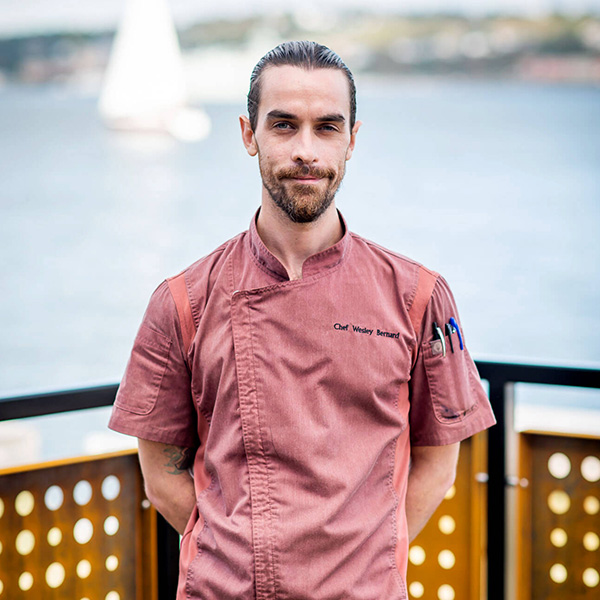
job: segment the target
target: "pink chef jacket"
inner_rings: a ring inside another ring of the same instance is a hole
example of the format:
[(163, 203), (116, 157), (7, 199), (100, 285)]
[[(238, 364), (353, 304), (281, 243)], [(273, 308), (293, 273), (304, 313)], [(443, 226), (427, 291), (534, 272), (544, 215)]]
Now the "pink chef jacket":
[(110, 428), (156, 442), (197, 448), (193, 473), (198, 502), (182, 539), (178, 599), (223, 600), (406, 600), (407, 540), (405, 497), (411, 445), (442, 445), (458, 442), (494, 424), (494, 417), (467, 349), (460, 350), (457, 335), (445, 355), (431, 333), (433, 321), (442, 326), (458, 313), (447, 283), (439, 275), (424, 314), (422, 331), (414, 332), (408, 314), (415, 292), (420, 265), (347, 231), (337, 244), (305, 260), (302, 279), (289, 281), (285, 269), (262, 243), (253, 218), (250, 228), (184, 271), (186, 287), (197, 332), (186, 356), (176, 306), (166, 281), (155, 291), (143, 320), (111, 415)]

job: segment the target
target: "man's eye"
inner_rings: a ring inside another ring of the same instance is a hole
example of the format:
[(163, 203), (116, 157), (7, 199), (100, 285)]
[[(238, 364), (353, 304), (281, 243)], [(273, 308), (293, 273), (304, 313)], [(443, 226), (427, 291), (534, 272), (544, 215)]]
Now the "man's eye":
[(321, 125), (321, 130), (328, 131), (336, 131), (338, 130), (336, 126), (329, 124), (325, 124)]
[(284, 130), (289, 128), (292, 126), (288, 123), (286, 122), (276, 122), (273, 127), (278, 129), (282, 129)]

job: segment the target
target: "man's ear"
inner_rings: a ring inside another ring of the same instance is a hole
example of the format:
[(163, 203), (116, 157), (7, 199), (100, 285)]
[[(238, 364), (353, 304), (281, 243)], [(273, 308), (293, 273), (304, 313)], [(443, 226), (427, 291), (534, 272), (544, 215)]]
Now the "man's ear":
[(241, 115), (239, 118), (241, 128), (242, 138), (244, 145), (247, 151), (250, 156), (254, 156), (258, 153), (258, 149), (253, 131), (249, 120), (247, 116)]
[(350, 143), (347, 150), (346, 157), (346, 161), (350, 159), (352, 155), (355, 146), (357, 133), (363, 122), (357, 120), (352, 129)]

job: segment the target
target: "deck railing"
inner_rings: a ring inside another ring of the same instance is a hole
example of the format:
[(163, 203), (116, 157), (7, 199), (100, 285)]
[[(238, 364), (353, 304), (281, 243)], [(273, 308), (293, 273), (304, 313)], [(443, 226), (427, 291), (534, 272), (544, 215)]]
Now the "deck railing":
[[(511, 453), (515, 454), (514, 409), (514, 387), (517, 383), (540, 384), (600, 389), (600, 370), (586, 368), (543, 366), (475, 361), (481, 377), (489, 383), (489, 397), (497, 419), (497, 425), (488, 431), (488, 485), (487, 528), (488, 548), (487, 555), (488, 569), (487, 596), (488, 600), (507, 600), (516, 596), (519, 592), (517, 588), (523, 582), (515, 580), (514, 569), (509, 572), (508, 565), (516, 560), (515, 553), (518, 549), (511, 547), (511, 536), (517, 535), (516, 531), (511, 531), (508, 527), (512, 499), (510, 489), (520, 485), (521, 479), (520, 474), (514, 471), (516, 464), (509, 464)], [(520, 523), (515, 517), (511, 522), (516, 529)]]
[[(600, 461), (600, 440), (589, 436), (574, 448), (572, 436), (564, 451), (557, 451), (561, 438), (552, 438), (555, 450), (552, 454), (547, 435), (540, 444), (535, 436), (518, 436), (514, 430), (514, 385), (518, 383), (556, 385), (600, 389), (600, 370), (570, 367), (556, 367), (476, 361), (481, 377), (489, 383), (489, 396), (499, 424), (467, 443), (461, 453), (456, 490), (444, 502), (411, 549), (408, 581), (411, 598), (461, 600), (531, 600), (572, 597), (592, 599), (599, 589), (600, 554), (597, 547), (600, 494), (593, 464), (592, 474), (571, 482), (565, 492), (557, 483), (569, 481), (576, 469), (569, 468), (566, 475), (559, 477), (551, 466), (546, 479), (538, 466), (559, 455), (570, 461)], [(129, 600), (128, 584), (136, 587), (136, 597), (145, 600), (172, 600), (175, 596), (178, 571), (178, 534), (143, 500), (143, 489), (135, 455), (106, 456), (103, 468), (87, 469), (87, 478), (68, 471), (68, 460), (52, 464), (53, 471), (44, 471), (41, 478), (53, 475), (67, 482), (78, 478), (99, 489), (112, 472), (126, 467), (131, 470), (132, 496), (138, 504), (131, 509), (140, 514), (119, 517), (126, 521), (133, 518), (139, 534), (130, 540), (137, 554), (128, 561), (129, 568), (141, 572), (130, 574), (131, 583), (114, 581), (114, 590), (101, 598)], [(24, 553), (16, 548), (13, 538), (3, 540), (9, 518), (6, 503), (15, 501), (22, 486), (18, 481), (8, 485), (20, 473), (26, 473), (32, 490), (36, 485), (30, 472), (43, 469), (44, 465), (0, 470), (0, 539), (0, 551), (5, 565), (12, 550), (16, 575), (0, 570), (0, 598), (63, 598), (65, 593), (54, 595), (52, 566), (61, 574), (62, 563), (54, 562), (38, 573), (24, 567), (36, 556), (32, 549)], [(117, 385), (0, 399), (0, 421), (109, 406), (113, 403)], [(580, 499), (585, 509), (581, 514), (590, 517), (586, 540), (561, 558), (561, 540), (568, 535), (569, 522), (561, 511), (571, 497)], [(96, 566), (103, 558), (75, 554), (81, 543), (68, 551), (72, 559), (77, 599), (86, 597), (84, 580), (111, 565)], [(34, 511), (27, 512), (27, 502), (34, 502), (36, 497), (31, 491), (21, 515), (18, 509), (10, 523), (19, 530), (15, 535), (27, 532), (35, 541), (35, 526), (45, 536), (49, 525), (60, 520), (57, 516), (33, 518)], [(549, 499), (548, 518), (544, 520), (543, 510), (532, 523), (531, 502), (546, 498), (533, 492), (546, 488), (564, 503), (554, 510)], [(515, 528), (532, 538), (536, 526), (554, 529), (537, 533), (537, 539), (551, 550), (542, 566), (531, 558), (540, 549), (516, 533)], [(88, 509), (96, 515), (118, 510), (98, 493), (101, 503)], [(80, 519), (94, 525), (85, 515), (85, 508), (75, 499), (74, 506)], [(34, 593), (34, 583), (43, 578), (44, 594)], [(46, 478), (46, 485), (37, 491), (38, 496), (52, 487)], [(44, 541), (46, 563), (52, 554), (46, 547), (51, 541)], [(109, 531), (103, 552), (110, 552)], [(438, 560), (425, 562), (428, 553)], [(105, 478), (94, 482), (94, 472)], [(433, 571), (433, 566), (442, 573), (439, 577)], [(83, 459), (75, 459), (71, 463), (84, 463)], [(123, 484), (128, 476), (120, 475)], [(101, 460), (90, 456), (89, 461)]]

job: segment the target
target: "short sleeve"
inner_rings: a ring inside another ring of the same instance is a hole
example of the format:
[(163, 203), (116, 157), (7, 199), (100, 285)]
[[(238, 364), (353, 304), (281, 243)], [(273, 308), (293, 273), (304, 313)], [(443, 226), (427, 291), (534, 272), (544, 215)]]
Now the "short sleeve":
[(136, 337), (127, 367), (116, 397), (108, 427), (116, 431), (153, 441), (187, 447), (197, 446), (197, 417), (191, 393), (190, 375), (184, 356), (176, 308), (167, 282), (163, 282), (153, 294)]
[[(423, 327), (416, 360), (409, 383), (410, 403), (410, 426), (411, 444), (424, 446), (445, 445), (461, 441), (493, 425), (495, 420), (489, 401), (482, 386), (477, 370), (466, 346), (464, 333), (452, 293), (446, 281), (440, 276), (437, 281), (423, 318)], [(444, 346), (438, 336), (434, 335), (435, 324), (440, 328), (444, 336)], [(449, 335), (445, 325), (451, 323), (452, 318), (458, 327), (453, 327), (454, 332)]]

